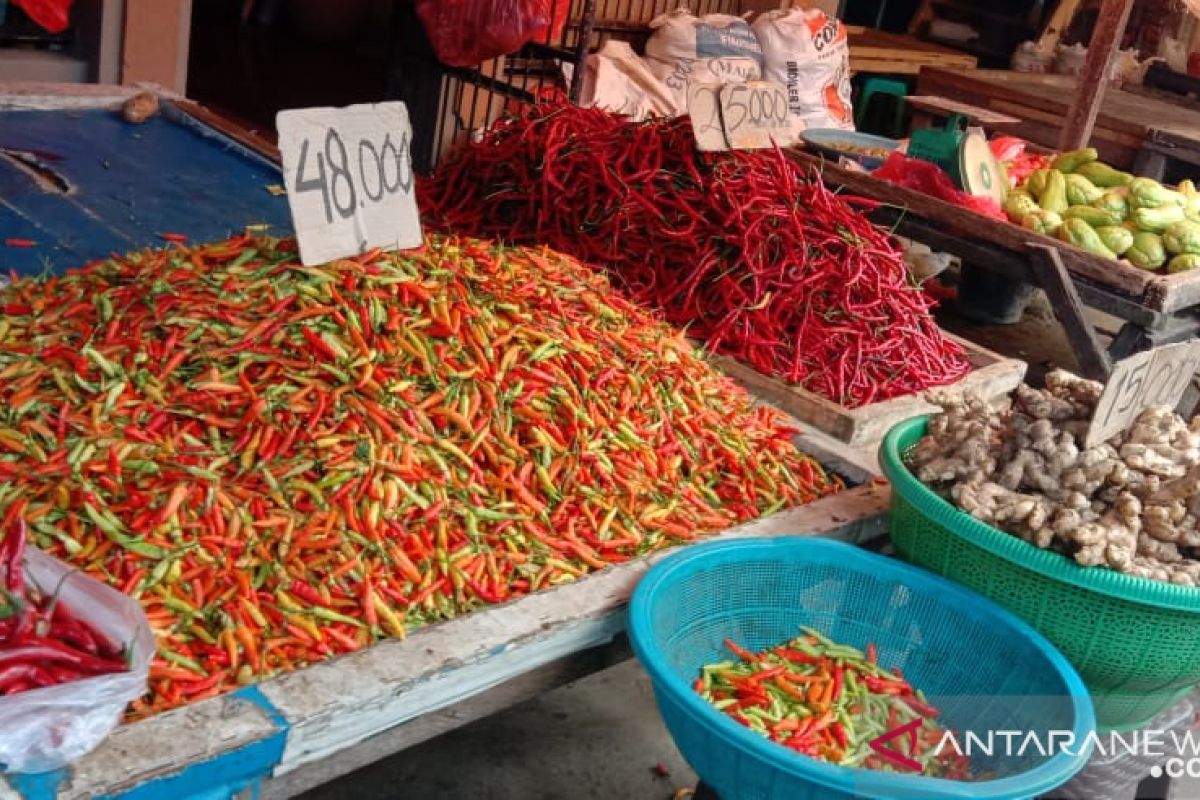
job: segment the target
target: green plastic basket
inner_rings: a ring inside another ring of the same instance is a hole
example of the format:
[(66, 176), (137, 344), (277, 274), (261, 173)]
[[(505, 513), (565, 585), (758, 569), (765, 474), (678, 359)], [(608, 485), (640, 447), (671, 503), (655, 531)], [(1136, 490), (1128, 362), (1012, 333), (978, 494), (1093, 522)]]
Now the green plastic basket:
[(893, 486), (890, 527), (893, 545), (899, 557), (968, 586), (1020, 616), (1054, 643), (1078, 670), (1092, 694), (1101, 730), (1125, 730), (1142, 726), (1200, 683), (1200, 590), (1135, 577), (1100, 568), (1084, 568), (1061, 554), (1041, 549), (983, 523), (954, 507), (920, 482), (905, 466), (902, 456), (925, 434), (927, 417), (901, 422), (885, 437), (880, 454), (881, 468)]

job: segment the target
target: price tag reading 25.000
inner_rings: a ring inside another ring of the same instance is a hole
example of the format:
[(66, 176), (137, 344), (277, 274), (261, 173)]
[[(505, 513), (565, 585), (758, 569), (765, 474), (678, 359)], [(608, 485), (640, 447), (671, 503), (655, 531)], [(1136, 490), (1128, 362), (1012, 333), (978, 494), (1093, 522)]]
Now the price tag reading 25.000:
[(277, 121), (285, 184), (303, 264), (312, 265), (360, 254), (372, 248), (401, 249), (420, 246), (422, 238), (411, 159), (412, 130), (405, 105), (399, 101), (372, 105), (280, 111)]
[(775, 146), (788, 147), (796, 143), (804, 124), (790, 113), (786, 89), (781, 84), (765, 81), (753, 81), (726, 85), (689, 84), (688, 109), (699, 150), (705, 152), (770, 148)]

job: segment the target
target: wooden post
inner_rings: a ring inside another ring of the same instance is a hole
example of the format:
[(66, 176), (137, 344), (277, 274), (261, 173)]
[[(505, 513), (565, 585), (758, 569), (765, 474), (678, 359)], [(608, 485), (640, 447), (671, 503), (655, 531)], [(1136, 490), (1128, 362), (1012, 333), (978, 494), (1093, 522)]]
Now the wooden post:
[(1051, 56), (1055, 54), (1056, 49), (1063, 34), (1070, 26), (1076, 13), (1081, 0), (1060, 0), (1049, 21), (1045, 26), (1037, 43), (1038, 50)]
[(126, 0), (123, 56), (121, 64), (121, 82), (127, 84), (141, 82), (155, 83), (182, 95), (186, 90), (187, 63), (191, 25), (191, 0)]
[(1134, 0), (1104, 0), (1091, 37), (1083, 70), (1077, 78), (1075, 99), (1068, 111), (1058, 148), (1064, 152), (1086, 146), (1090, 138), (1108, 81), (1109, 70), (1128, 21)]

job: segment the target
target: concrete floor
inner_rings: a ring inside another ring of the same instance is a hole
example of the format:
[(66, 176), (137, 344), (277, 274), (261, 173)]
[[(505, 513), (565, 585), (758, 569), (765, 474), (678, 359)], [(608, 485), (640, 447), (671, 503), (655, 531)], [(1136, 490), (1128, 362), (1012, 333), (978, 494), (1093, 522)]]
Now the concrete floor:
[[(678, 791), (694, 789), (698, 780), (674, 746), (657, 713), (649, 680), (637, 663), (631, 660), (398, 754), (303, 795), (301, 800), (390, 800), (397, 798), (421, 800), (674, 800)], [(1200, 800), (1200, 779), (1173, 781), (1169, 800)], [(1136, 800), (1167, 800), (1164, 787), (1147, 781)], [(1120, 797), (1093, 797), (1088, 800), (1135, 800), (1131, 793)]]
[[(430, 800), (670, 800), (678, 788), (694, 788), (697, 779), (674, 746), (657, 713), (649, 680), (635, 661), (631, 660), (503, 712), (476, 722), (303, 795), (304, 800), (382, 800), (398, 797)], [(660, 763), (668, 775), (657, 774)]]

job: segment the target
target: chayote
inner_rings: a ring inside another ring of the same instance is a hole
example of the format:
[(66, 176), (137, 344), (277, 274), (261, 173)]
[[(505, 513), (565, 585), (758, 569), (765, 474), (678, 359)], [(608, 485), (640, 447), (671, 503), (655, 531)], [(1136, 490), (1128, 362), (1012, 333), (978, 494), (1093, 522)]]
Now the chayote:
[(1134, 239), (1134, 233), (1119, 225), (1097, 227), (1095, 231), (1107, 248), (1118, 256), (1124, 255), (1132, 246)]
[(1161, 233), (1165, 231), (1172, 225), (1185, 219), (1185, 213), (1183, 208), (1174, 204), (1170, 204), (1152, 208), (1137, 208), (1133, 210), (1130, 218), (1140, 230), (1156, 233)]
[(1130, 173), (1117, 170), (1108, 165), (1098, 161), (1092, 161), (1075, 168), (1074, 173), (1085, 177), (1097, 186), (1104, 188), (1123, 186), (1128, 185), (1134, 178)]
[(1174, 256), (1168, 264), (1168, 273), (1176, 273), (1194, 270), (1200, 267), (1200, 254), (1194, 253), (1186, 253)]
[(1116, 255), (1104, 244), (1096, 231), (1086, 221), (1076, 218), (1064, 219), (1062, 227), (1058, 231), (1058, 237), (1062, 240), (1100, 256), (1115, 259)]
[(1131, 263), (1138, 268), (1154, 271), (1160, 268), (1166, 261), (1166, 252), (1160, 237), (1156, 234), (1147, 232), (1139, 232), (1134, 237), (1132, 245), (1123, 256)]

